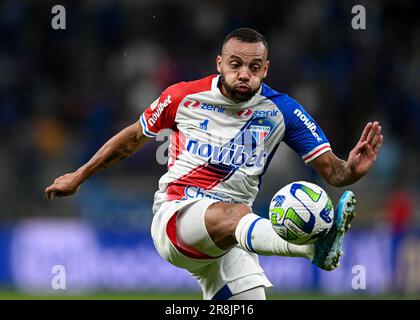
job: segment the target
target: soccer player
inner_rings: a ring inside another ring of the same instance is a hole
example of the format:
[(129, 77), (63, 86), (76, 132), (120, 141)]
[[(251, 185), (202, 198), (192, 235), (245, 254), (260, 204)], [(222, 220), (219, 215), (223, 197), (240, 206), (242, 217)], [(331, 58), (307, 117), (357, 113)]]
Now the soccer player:
[(351, 151), (346, 162), (335, 156), (325, 135), (319, 126), (300, 104), (284, 93), (279, 93), (263, 83), (269, 67), (267, 42), (261, 34), (251, 28), (239, 28), (227, 35), (216, 61), (218, 74), (194, 81), (178, 83), (169, 87), (144, 111), (139, 120), (124, 129), (106, 142), (87, 163), (75, 171), (59, 177), (45, 190), (48, 199), (74, 194), (83, 182), (94, 174), (116, 163), (140, 149), (148, 139), (156, 136), (161, 129), (172, 128), (167, 173), (159, 180), (159, 189), (155, 194), (151, 232), (155, 247), (161, 256), (175, 266), (188, 270), (198, 281), (203, 291), (203, 299), (265, 299), (265, 287), (272, 286), (258, 262), (258, 255), (276, 255), (306, 258), (323, 270), (332, 270), (337, 267), (342, 250), (344, 236), (354, 215), (355, 198), (351, 191), (345, 191), (334, 214), (334, 224), (327, 234), (312, 245), (295, 245), (287, 242), (276, 234), (269, 220), (253, 213), (252, 204), (259, 190), (260, 180), (279, 144), (282, 140), (309, 164), (332, 186), (340, 187), (355, 183), (372, 168), (384, 139), (378, 122), (368, 123), (355, 147)]

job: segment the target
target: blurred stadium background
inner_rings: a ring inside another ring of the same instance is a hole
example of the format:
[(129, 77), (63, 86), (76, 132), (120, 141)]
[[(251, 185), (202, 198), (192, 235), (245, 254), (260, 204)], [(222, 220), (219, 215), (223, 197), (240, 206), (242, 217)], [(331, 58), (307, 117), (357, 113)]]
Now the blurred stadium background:
[[(118, 1), (44, 1), (2, 0), (0, 6), (0, 186), (0, 298), (73, 297), (176, 299), (201, 299), (199, 286), (185, 271), (172, 266), (161, 258), (154, 249), (149, 232), (153, 196), (165, 167), (157, 163), (155, 153), (162, 142), (151, 141), (141, 152), (115, 167), (89, 180), (74, 197), (47, 202), (43, 190), (57, 176), (75, 169), (89, 159), (108, 138), (135, 120), (166, 86), (179, 81), (196, 79), (216, 72), (215, 59), (225, 35), (236, 27), (249, 26), (261, 31), (269, 40), (271, 68), (266, 82), (275, 89), (287, 93), (301, 102), (316, 119), (330, 139), (335, 153), (344, 159), (356, 142), (366, 122), (377, 119), (382, 122), (385, 137), (382, 152), (373, 171), (351, 188), (358, 197), (358, 215), (346, 243), (342, 268), (331, 273), (321, 272), (304, 260), (295, 258), (261, 257), (261, 262), (274, 286), (269, 298), (355, 298), (378, 297), (411, 298), (420, 296), (420, 212), (419, 207), (420, 161), (420, 52), (418, 8), (415, 1), (278, 1), (274, 8), (269, 2), (160, 0)], [(280, 147), (264, 179), (263, 187), (254, 208), (259, 215), (266, 215), (270, 198), (281, 186), (296, 180), (308, 180), (320, 184), (336, 202), (342, 190), (329, 187), (287, 147)], [(358, 3), (364, 5), (367, 12), (367, 29), (356, 31), (351, 28), (351, 8)], [(53, 30), (51, 9), (56, 3), (66, 7), (66, 30)], [(63, 265), (66, 270), (66, 290), (53, 290), (51, 286), (53, 265)], [(366, 290), (354, 290), (351, 284), (359, 270), (357, 266), (363, 266), (366, 273)]]

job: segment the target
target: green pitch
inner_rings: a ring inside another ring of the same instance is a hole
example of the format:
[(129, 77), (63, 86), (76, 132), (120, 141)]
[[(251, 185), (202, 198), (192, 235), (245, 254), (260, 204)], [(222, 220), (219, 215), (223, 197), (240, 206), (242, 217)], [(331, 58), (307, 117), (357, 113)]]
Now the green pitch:
[[(201, 294), (197, 293), (114, 293), (96, 293), (79, 295), (73, 294), (55, 294), (51, 295), (43, 294), (32, 294), (17, 292), (0, 292), (0, 300), (202, 300)], [(390, 300), (413, 299), (420, 300), (420, 295), (399, 295), (395, 294), (377, 295), (328, 295), (316, 293), (304, 293), (300, 294), (294, 293), (293, 294), (287, 293), (269, 293), (267, 296), (268, 300), (342, 300), (369, 299)]]

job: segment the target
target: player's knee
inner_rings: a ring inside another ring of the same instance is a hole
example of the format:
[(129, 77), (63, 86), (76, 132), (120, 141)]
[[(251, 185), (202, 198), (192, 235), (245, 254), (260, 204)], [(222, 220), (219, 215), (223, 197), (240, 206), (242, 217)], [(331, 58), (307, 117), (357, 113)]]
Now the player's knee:
[(235, 231), (238, 224), (242, 217), (248, 213), (252, 212), (252, 209), (248, 206), (244, 204), (230, 204), (219, 202), (221, 203), (216, 203), (207, 210), (205, 217), (207, 229), (211, 237), (219, 247), (224, 248), (236, 244), (235, 235)]
[[(230, 230), (234, 232), (237, 224), (242, 217), (246, 214), (252, 212), (252, 209), (248, 206), (244, 204), (230, 204), (222, 203), (215, 209), (219, 211), (215, 216), (216, 222), (222, 224), (224, 228), (228, 228)], [(212, 215), (211, 213), (208, 215)]]
[(244, 204), (233, 204), (229, 209), (227, 215), (228, 216), (230, 225), (229, 228), (232, 234), (234, 234), (237, 225), (243, 216), (247, 214), (252, 212), (252, 209), (248, 206)]

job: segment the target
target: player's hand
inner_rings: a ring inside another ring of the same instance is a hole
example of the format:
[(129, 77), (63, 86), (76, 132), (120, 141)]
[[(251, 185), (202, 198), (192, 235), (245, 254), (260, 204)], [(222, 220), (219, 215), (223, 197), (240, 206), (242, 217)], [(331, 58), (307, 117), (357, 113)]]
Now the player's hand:
[(78, 191), (80, 187), (80, 180), (74, 171), (73, 173), (69, 173), (59, 177), (54, 180), (54, 183), (45, 189), (46, 196), (48, 200), (52, 200), (54, 196), (61, 197), (72, 195)]
[(350, 153), (347, 161), (352, 173), (356, 177), (360, 177), (367, 173), (371, 169), (375, 162), (383, 141), (383, 136), (381, 133), (381, 127), (378, 121), (372, 122), (374, 123), (369, 122), (364, 129), (360, 139), (356, 145)]

